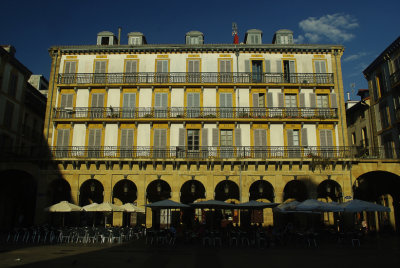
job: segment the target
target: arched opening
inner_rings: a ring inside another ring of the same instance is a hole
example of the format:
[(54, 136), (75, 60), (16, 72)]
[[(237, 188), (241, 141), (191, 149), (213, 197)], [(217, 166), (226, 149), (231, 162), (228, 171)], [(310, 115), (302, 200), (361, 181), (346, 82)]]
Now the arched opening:
[(127, 179), (120, 180), (122, 181), (117, 182), (113, 188), (113, 203), (120, 205), (127, 203), (133, 203), (136, 201), (137, 197), (137, 188), (134, 182), (131, 181)]
[(61, 178), (54, 180), (49, 184), (49, 188), (48, 192), (50, 205), (55, 204), (61, 201), (66, 201), (71, 202), (72, 198), (71, 193), (71, 189), (70, 185), (65, 179)]
[[(224, 201), (230, 203), (238, 203), (240, 200), (240, 195), (239, 186), (234, 182), (228, 179), (219, 182), (216, 186), (215, 191), (215, 200)], [(212, 214), (206, 215), (206, 221), (210, 222), (209, 217), (213, 217), (212, 221), (215, 225), (215, 227), (219, 226), (222, 221), (227, 224), (229, 222), (234, 223), (238, 223), (239, 216), (238, 214), (238, 210), (234, 209), (225, 209), (223, 210), (217, 210)]]
[(238, 201), (240, 200), (240, 196), (239, 189), (238, 185), (234, 182), (227, 179), (222, 181), (216, 185), (215, 192), (215, 200), (226, 201), (232, 199), (234, 199)]
[(18, 170), (8, 170), (0, 173), (0, 229), (10, 229), (14, 227), (25, 227), (34, 225), (34, 221), (36, 204), (36, 198), (37, 184), (33, 176), (26, 172)]
[(93, 203), (102, 203), (104, 199), (104, 188), (102, 184), (97, 180), (93, 178), (86, 181), (82, 184), (80, 188), (79, 203), (80, 206), (84, 206)]
[(284, 188), (283, 195), (283, 201), (285, 201), (289, 199), (293, 199), (298, 201), (301, 202), (307, 199), (308, 197), (307, 189), (305, 183), (299, 180), (292, 180), (287, 183)]
[(274, 202), (274, 198), (275, 198), (273, 186), (267, 181), (263, 180), (259, 180), (251, 184), (249, 191), (249, 200), (267, 200), (270, 202)]
[[(185, 182), (182, 186), (180, 192), (180, 202), (185, 204), (189, 204), (194, 202), (199, 199), (204, 199), (206, 191), (204, 185), (199, 181), (194, 179), (194, 176), (193, 179)], [(202, 217), (202, 209), (186, 209), (181, 211), (182, 215), (182, 222), (188, 227), (192, 227), (199, 222)]]
[(357, 178), (353, 186), (354, 198), (377, 203), (389, 207), (391, 212), (376, 212), (361, 213), (357, 215), (359, 221), (365, 221), (368, 225), (369, 230), (376, 230), (389, 232), (395, 230), (399, 233), (400, 227), (400, 178), (398, 175), (384, 171), (372, 171), (364, 174)]
[[(146, 191), (147, 203), (151, 203), (171, 198), (171, 188), (169, 184), (165, 181), (160, 178), (151, 182), (147, 187)], [(165, 226), (171, 224), (171, 216), (165, 208), (160, 210), (152, 210), (152, 226), (155, 228), (160, 228), (160, 225)]]
[[(317, 187), (317, 199), (324, 202), (342, 202), (343, 195), (342, 190), (342, 186), (341, 188), (340, 184), (333, 180), (329, 179), (322, 181)], [(335, 229), (339, 228), (339, 222), (340, 220), (339, 215), (340, 214), (331, 212), (321, 213), (321, 219), (325, 225), (335, 226)]]

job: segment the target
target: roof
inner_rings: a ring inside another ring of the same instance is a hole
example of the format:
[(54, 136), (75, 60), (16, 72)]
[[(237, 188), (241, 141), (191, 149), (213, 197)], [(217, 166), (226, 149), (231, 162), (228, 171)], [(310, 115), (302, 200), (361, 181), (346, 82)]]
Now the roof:
[(377, 68), (385, 61), (385, 56), (388, 55), (389, 55), (398, 50), (400, 50), (400, 35), (396, 40), (391, 43), (367, 68), (363, 71), (363, 73), (366, 77), (367, 76), (370, 74)]
[(146, 44), (144, 45), (111, 45), (107, 46), (91, 45), (59, 46), (54, 46), (49, 49), (49, 52), (59, 51), (63, 53), (123, 53), (155, 52), (161, 53), (174, 52), (221, 52), (226, 53), (239, 51), (242, 52), (272, 52), (295, 53), (306, 52), (325, 53), (329, 53), (335, 50), (344, 51), (344, 46), (340, 45), (304, 44), (256, 44), (252, 45), (244, 44), (207, 44), (191, 45), (189, 46), (185, 44)]
[(1, 45), (0, 48), (0, 56), (4, 57), (7, 60), (15, 67), (25, 75), (28, 77), (25, 79), (28, 79), (32, 73), (29, 69), (18, 60), (17, 61), (16, 57), (7, 52)]
[(104, 31), (100, 32), (96, 35), (101, 36), (110, 36), (110, 35), (114, 36), (114, 33), (113, 33), (109, 31)]

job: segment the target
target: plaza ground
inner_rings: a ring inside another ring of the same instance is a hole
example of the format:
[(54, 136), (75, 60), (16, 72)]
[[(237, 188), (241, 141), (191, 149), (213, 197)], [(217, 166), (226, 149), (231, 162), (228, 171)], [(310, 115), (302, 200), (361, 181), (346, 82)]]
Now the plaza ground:
[(0, 267), (107, 267), (111, 268), (120, 267), (144, 267), (148, 268), (179, 267), (201, 267), (205, 268), (220, 267), (238, 267), (247, 268), (251, 266), (256, 267), (349, 267), (363, 268), (368, 267), (400, 267), (400, 236), (388, 236), (386, 237), (371, 237), (363, 241), (360, 247), (354, 247), (350, 244), (321, 243), (318, 248), (309, 248), (304, 244), (296, 244), (285, 246), (278, 246), (266, 248), (239, 247), (235, 248), (223, 247), (212, 248), (199, 245), (189, 245), (179, 244), (173, 247), (146, 245), (144, 239), (121, 244), (101, 244), (83, 245), (79, 244), (47, 245), (0, 245)]

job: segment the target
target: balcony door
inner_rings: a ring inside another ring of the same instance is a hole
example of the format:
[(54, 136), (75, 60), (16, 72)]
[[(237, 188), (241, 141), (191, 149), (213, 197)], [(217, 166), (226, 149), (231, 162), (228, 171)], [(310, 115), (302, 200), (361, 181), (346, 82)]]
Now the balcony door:
[(162, 93), (159, 92), (155, 93), (155, 100), (154, 107), (155, 117), (158, 118), (167, 118), (168, 112), (168, 93)]
[(167, 155), (167, 129), (154, 129), (154, 134), (153, 139), (154, 137), (153, 156), (155, 158), (165, 158)]
[(286, 116), (291, 117), (296, 117), (298, 116), (297, 99), (297, 95), (295, 94), (285, 94), (285, 104)]
[(263, 93), (253, 93), (253, 117), (264, 117), (266, 116), (265, 99), (265, 94)]
[(168, 81), (168, 60), (157, 60), (156, 67), (156, 82), (159, 83), (167, 83)]
[(136, 106), (136, 93), (125, 93), (123, 94), (123, 98), (122, 117), (125, 118), (135, 118)]
[(219, 98), (220, 96), (220, 118), (233, 118), (233, 98), (232, 93), (220, 93)]
[(102, 93), (94, 93), (93, 95), (92, 93), (91, 106), (91, 117), (94, 118), (103, 118), (104, 102), (104, 94)]
[(95, 68), (94, 81), (92, 81), (96, 84), (104, 84), (106, 81), (106, 69), (107, 61), (95, 61)]
[(296, 158), (300, 157), (300, 139), (299, 141), (300, 136), (299, 134), (299, 130), (295, 129), (288, 129), (287, 132), (288, 151), (288, 153), (289, 158)]
[(61, 95), (60, 112), (60, 118), (70, 118), (72, 117), (73, 109), (73, 94), (63, 94)]
[(137, 60), (126, 60), (125, 71), (125, 83), (136, 83), (137, 81), (138, 76), (137, 71)]
[(327, 94), (320, 94), (316, 95), (317, 100), (317, 104), (318, 112), (319, 116), (326, 118), (329, 118), (330, 113), (329, 108), (329, 99)]
[(121, 140), (120, 153), (121, 157), (126, 158), (132, 158), (133, 156), (134, 135), (134, 129), (121, 129)]
[(190, 118), (196, 118), (200, 116), (200, 93), (187, 93), (187, 117)]
[(200, 153), (200, 130), (198, 129), (191, 129), (187, 130), (187, 153), (189, 158), (198, 158)]
[(76, 82), (76, 61), (65, 61), (64, 73), (64, 77), (63, 82), (66, 84), (71, 84)]
[(220, 80), (219, 78), (220, 83), (231, 83), (232, 81), (232, 71), (231, 60), (219, 60), (219, 72)]
[(326, 65), (326, 64), (325, 60), (315, 60), (314, 62), (316, 81), (316, 83), (321, 84), (327, 83)]
[(234, 154), (233, 139), (233, 130), (221, 130), (220, 133), (220, 152), (221, 158), (232, 158)]
[(69, 140), (70, 134), (70, 130), (68, 129), (58, 129), (57, 132), (56, 154), (56, 158), (57, 157), (61, 158), (68, 157)]
[(254, 132), (254, 150), (255, 158), (266, 158), (267, 156), (267, 131), (264, 129), (255, 129)]
[(283, 68), (284, 74), (283, 79), (284, 77), (284, 83), (294, 83), (296, 82), (295, 69), (295, 61), (291, 60), (284, 60), (283, 63)]
[(200, 60), (196, 59), (198, 60), (188, 60), (188, 70), (187, 77), (188, 83), (201, 83), (200, 66)]
[(333, 135), (332, 130), (326, 129), (328, 130), (319, 130), (320, 138), (320, 144), (321, 156), (326, 158), (333, 157), (334, 155), (333, 139)]
[(254, 83), (258, 83), (262, 82), (262, 74), (263, 70), (262, 67), (263, 61), (259, 60), (253, 60), (251, 61), (252, 65), (252, 82)]
[(97, 158), (100, 157), (101, 153), (101, 145), (102, 129), (89, 129), (88, 149), (88, 156), (93, 158)]

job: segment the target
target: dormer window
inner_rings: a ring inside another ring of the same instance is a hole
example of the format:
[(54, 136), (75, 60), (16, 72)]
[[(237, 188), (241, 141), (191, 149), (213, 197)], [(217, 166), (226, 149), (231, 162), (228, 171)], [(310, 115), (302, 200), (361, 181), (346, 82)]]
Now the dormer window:
[(101, 45), (109, 45), (109, 39), (111, 38), (107, 37), (101, 37)]
[(203, 33), (202, 33), (198, 31), (193, 31), (186, 33), (186, 44), (189, 45), (199, 45), (204, 44), (204, 37)]
[(292, 31), (283, 29), (284, 30), (278, 30), (275, 34), (273, 38), (273, 39), (272, 43), (277, 44), (293, 44), (293, 33)]
[(251, 29), (246, 32), (245, 39), (245, 44), (249, 44), (254, 45), (262, 44), (262, 31), (260, 30), (255, 29)]
[(142, 45), (147, 43), (145, 37), (142, 33), (138, 32), (132, 32), (128, 34), (128, 44), (131, 45)]
[(111, 32), (107, 31), (103, 31), (103, 32), (98, 33), (97, 38), (97, 45), (114, 45), (118, 44), (118, 41), (115, 35)]

